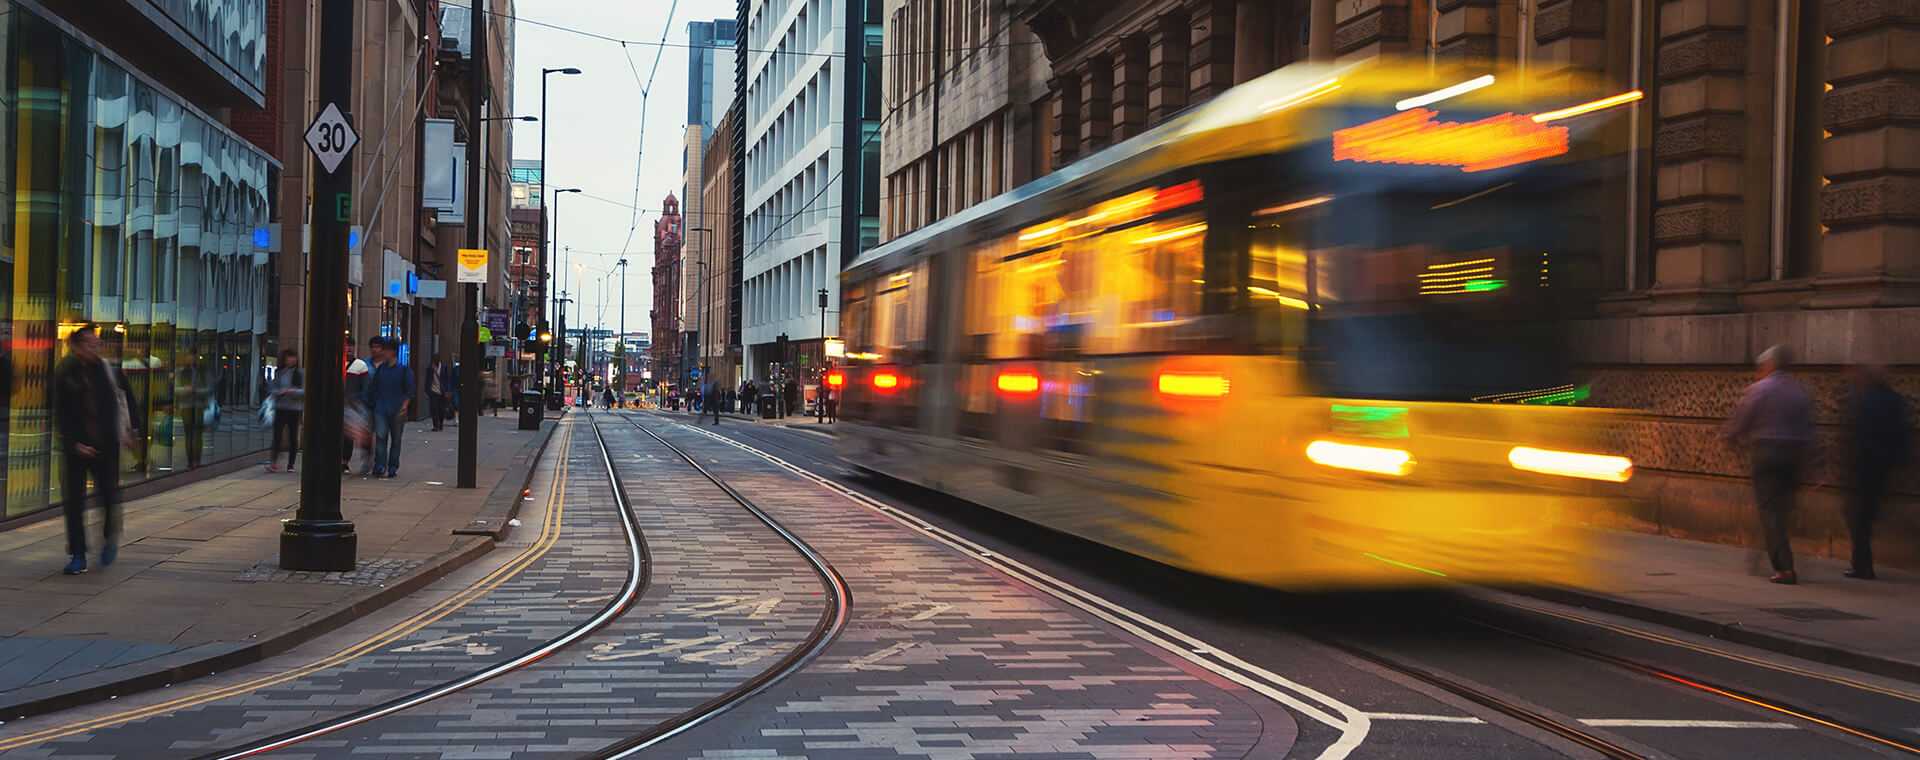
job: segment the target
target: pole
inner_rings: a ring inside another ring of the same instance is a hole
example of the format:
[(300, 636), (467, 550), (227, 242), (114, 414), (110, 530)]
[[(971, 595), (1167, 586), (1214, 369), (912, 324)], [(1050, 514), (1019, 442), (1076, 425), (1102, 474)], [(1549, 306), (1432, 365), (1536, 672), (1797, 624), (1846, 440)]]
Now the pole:
[(624, 334), (625, 336), (624, 322), (627, 306), (627, 283), (628, 263), (627, 259), (623, 258), (618, 261), (621, 268), (621, 310), (619, 322), (618, 355), (620, 359), (619, 380), (619, 397), (623, 406), (625, 399), (625, 389), (627, 385), (628, 359), (625, 355)]
[[(545, 180), (548, 171), (547, 156), (547, 72), (543, 70), (541, 82), (540, 145), (540, 165), (539, 194), (536, 198), (541, 201), (541, 224), (538, 243), (539, 259), (539, 283), (545, 293), (552, 293), (547, 284), (548, 228), (549, 221)], [(552, 390), (545, 377), (546, 348), (542, 347), (534, 352), (534, 364), (530, 378), (542, 389), (541, 410), (550, 405)], [(534, 336), (536, 340), (540, 334), (550, 330), (551, 309), (543, 309), (541, 319), (534, 327)]]
[(825, 351), (827, 336), (825, 329), (826, 313), (828, 304), (829, 292), (825, 287), (818, 290), (818, 303), (820, 310), (820, 332), (822, 344), (822, 365), (820, 391), (816, 400), (817, 422), (821, 424), (825, 424), (825, 411), (827, 386)]
[[(461, 397), (458, 438), (457, 488), (468, 489), (477, 488), (477, 431), (481, 390), (482, 351), (479, 342), (479, 301), (482, 293), (478, 284), (470, 283), (465, 286), (465, 312), (460, 335), (460, 361), (462, 368), (459, 375)], [(467, 146), (468, 176), (466, 220), (466, 240), (468, 248), (477, 249), (485, 247), (480, 200), (486, 168), (482, 131), (482, 106), (488, 90), (486, 72), (487, 68), (484, 0), (475, 0), (470, 17), (470, 38), (473, 49), (473, 64), (470, 68), (469, 117), (471, 127)]]
[(561, 286), (564, 282), (565, 274), (564, 262), (560, 261), (558, 256), (559, 212), (560, 192), (553, 195), (553, 211), (554, 239), (552, 243), (556, 265), (553, 273), (554, 283), (554, 302), (558, 328), (555, 333), (555, 340), (550, 346), (559, 351), (552, 359), (554, 383), (554, 392), (559, 394), (561, 407), (566, 408), (571, 402), (565, 398), (566, 392), (564, 385), (565, 348), (565, 292)]
[[(306, 571), (352, 571), (356, 566), (357, 538), (354, 524), (341, 514), (341, 473), (334, 465), (340, 458), (343, 438), (344, 380), (340, 361), (344, 357), (349, 233), (347, 214), (351, 208), (354, 162), (350, 153), (334, 172), (325, 172), (318, 160), (311, 163), (312, 260), (308, 278), (304, 346), (306, 403), (316, 414), (309, 415), (301, 435), (309, 464), (301, 473), (301, 493), (295, 518), (282, 525), (280, 566), (284, 569)], [(355, 0), (325, 0), (321, 10), (317, 92), (320, 104), (351, 105)]]

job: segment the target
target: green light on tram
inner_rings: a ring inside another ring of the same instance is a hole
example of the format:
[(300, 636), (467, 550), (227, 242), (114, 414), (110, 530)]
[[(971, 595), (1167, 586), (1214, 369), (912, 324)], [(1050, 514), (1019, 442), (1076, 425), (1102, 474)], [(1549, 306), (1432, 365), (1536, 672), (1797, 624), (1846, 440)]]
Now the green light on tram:
[(1477, 280), (1466, 282), (1463, 289), (1467, 292), (1481, 292), (1497, 290), (1504, 288), (1507, 284), (1506, 280), (1494, 279), (1487, 279), (1485, 280)]
[(1374, 438), (1407, 438), (1409, 434), (1407, 419), (1408, 408), (1402, 407), (1383, 407), (1340, 404), (1332, 404), (1333, 432), (1345, 435)]

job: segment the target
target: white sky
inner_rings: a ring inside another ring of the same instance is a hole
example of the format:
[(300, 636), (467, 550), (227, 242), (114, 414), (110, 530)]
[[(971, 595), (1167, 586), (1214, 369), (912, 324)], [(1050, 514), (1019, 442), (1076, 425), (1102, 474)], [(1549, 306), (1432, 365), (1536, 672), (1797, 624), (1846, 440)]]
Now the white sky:
[[(734, 18), (734, 0), (516, 0), (515, 85), (516, 115), (540, 115), (542, 68), (580, 67), (582, 76), (548, 76), (547, 188), (581, 187), (584, 193), (562, 196), (557, 212), (559, 246), (571, 248), (567, 266), (581, 265), (584, 276), (568, 275), (567, 288), (577, 301), (568, 311), (569, 327), (591, 326), (603, 316), (607, 329), (618, 329), (621, 284), (616, 263), (625, 243), (628, 258), (626, 327), (630, 332), (650, 329), (652, 225), (667, 194), (681, 195), (683, 130), (686, 120), (688, 48), (655, 46), (665, 29), (668, 44), (686, 45), (688, 21)], [(540, 158), (540, 125), (523, 123), (515, 128), (513, 152), (516, 159)], [(641, 90), (658, 53), (660, 60), (644, 105), (644, 151), (638, 151), (643, 113)], [(542, 26), (536, 22), (647, 44), (622, 44)], [(634, 205), (636, 152), (640, 153), (638, 203)], [(716, 72), (716, 79), (731, 85), (732, 72)], [(636, 217), (629, 204), (642, 208)]]

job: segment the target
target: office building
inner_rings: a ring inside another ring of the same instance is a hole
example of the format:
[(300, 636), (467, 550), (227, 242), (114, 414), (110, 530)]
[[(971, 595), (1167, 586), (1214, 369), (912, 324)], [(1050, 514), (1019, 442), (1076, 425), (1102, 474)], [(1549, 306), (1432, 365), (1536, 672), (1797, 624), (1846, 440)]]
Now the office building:
[[(748, 376), (765, 379), (775, 363), (787, 366), (793, 376), (810, 375), (823, 365), (820, 290), (826, 290), (829, 305), (839, 303), (839, 269), (878, 240), (881, 0), (769, 0), (751, 4), (746, 33), (748, 54), (744, 99), (745, 165), (742, 335)], [(780, 335), (790, 337), (788, 355), (776, 356)], [(827, 319), (827, 332), (834, 332), (834, 320)]]

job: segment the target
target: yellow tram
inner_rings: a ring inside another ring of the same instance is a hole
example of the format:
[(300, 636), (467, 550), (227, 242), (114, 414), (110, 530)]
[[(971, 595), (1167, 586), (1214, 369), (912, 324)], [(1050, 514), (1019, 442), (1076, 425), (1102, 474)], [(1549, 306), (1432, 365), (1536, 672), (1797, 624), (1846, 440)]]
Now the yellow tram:
[(1582, 407), (1587, 394), (1568, 365), (1566, 330), (1605, 285), (1610, 179), (1626, 166), (1616, 135), (1637, 92), (1608, 93), (1566, 76), (1538, 82), (1512, 70), (1385, 61), (1345, 66), (1292, 66), (1243, 85), (1144, 134), (865, 253), (843, 275), (842, 329), (848, 352), (839, 436), (841, 458), (858, 467), (932, 488), (1071, 534), (1200, 573), (1289, 588), (1415, 586), (1458, 581), (1517, 585), (1578, 580), (1586, 553), (1575, 525), (1632, 475), (1632, 462), (1607, 450), (1608, 411)]

